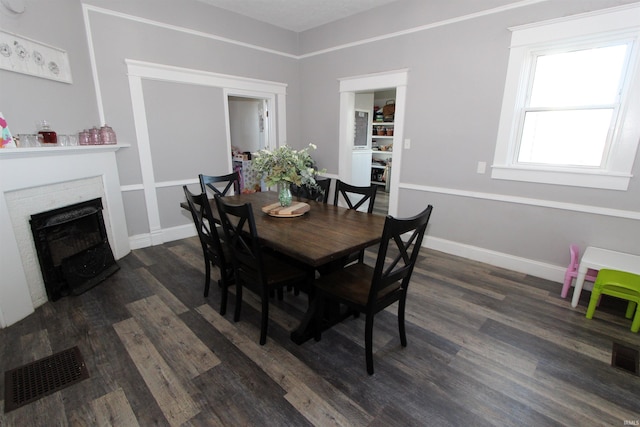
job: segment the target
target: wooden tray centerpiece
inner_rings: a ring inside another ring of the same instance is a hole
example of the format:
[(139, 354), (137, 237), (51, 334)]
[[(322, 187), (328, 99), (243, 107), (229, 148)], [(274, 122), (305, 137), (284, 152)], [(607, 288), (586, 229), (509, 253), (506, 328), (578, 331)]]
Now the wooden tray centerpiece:
[(288, 217), (289, 218), (302, 216), (303, 215), (310, 210), (310, 205), (306, 203), (302, 202), (298, 202), (294, 201), (290, 206), (284, 207), (278, 202), (262, 207), (262, 211), (270, 216), (282, 218)]

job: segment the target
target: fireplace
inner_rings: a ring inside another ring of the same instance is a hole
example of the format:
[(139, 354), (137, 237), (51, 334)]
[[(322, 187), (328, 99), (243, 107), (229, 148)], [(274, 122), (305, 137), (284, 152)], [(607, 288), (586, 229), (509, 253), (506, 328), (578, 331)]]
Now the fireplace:
[(116, 261), (130, 252), (129, 239), (116, 159), (116, 151), (126, 148), (126, 144), (110, 145), (30, 148), (26, 149), (0, 149), (0, 273), (0, 329), (11, 325), (26, 317), (48, 300), (30, 225), (31, 215), (98, 198), (102, 199), (104, 221), (110, 245)]
[(101, 282), (119, 269), (109, 245), (102, 210), (103, 208), (101, 198), (91, 200), (32, 215), (30, 220), (31, 228), (48, 299), (54, 301), (64, 296), (80, 294)]

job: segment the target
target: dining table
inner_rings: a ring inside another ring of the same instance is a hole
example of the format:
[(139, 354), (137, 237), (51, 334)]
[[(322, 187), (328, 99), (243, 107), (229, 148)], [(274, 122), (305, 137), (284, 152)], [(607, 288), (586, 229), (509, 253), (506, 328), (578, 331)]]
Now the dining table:
[[(296, 200), (309, 205), (309, 210), (299, 216), (281, 217), (265, 213), (262, 208), (278, 202), (278, 196), (276, 192), (267, 191), (225, 196), (224, 203), (238, 205), (250, 203), (253, 211), (257, 231), (261, 244), (265, 247), (285, 255), (316, 271), (339, 261), (349, 255), (374, 245), (380, 242), (385, 222), (385, 216), (354, 210), (306, 199)], [(300, 324), (291, 334), (291, 339), (298, 344), (303, 343), (314, 336), (314, 319), (313, 304), (310, 304)], [(214, 199), (210, 199), (213, 216), (218, 217), (217, 207)], [(188, 210), (188, 205), (183, 201), (182, 207)]]

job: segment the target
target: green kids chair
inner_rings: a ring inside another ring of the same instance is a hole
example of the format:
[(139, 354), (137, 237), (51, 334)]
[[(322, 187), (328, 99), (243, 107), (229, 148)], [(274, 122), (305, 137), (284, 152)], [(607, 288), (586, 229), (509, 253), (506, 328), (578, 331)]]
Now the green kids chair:
[(630, 273), (616, 270), (605, 269), (601, 269), (594, 284), (586, 315), (587, 319), (592, 319), (599, 299), (601, 294), (608, 295), (627, 300), (629, 300), (625, 317), (630, 320), (633, 317), (631, 328), (631, 332), (638, 332), (640, 328), (640, 310), (635, 310), (640, 302), (640, 275)]

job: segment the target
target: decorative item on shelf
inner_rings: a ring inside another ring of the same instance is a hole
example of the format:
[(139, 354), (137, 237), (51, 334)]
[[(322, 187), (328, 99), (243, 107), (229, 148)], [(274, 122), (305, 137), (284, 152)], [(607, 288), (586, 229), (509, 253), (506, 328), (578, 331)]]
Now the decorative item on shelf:
[(100, 135), (100, 130), (96, 127), (95, 126), (89, 130), (89, 135), (90, 145), (101, 145), (102, 141)]
[(57, 145), (57, 133), (51, 129), (50, 124), (45, 120), (43, 120), (38, 123), (38, 133), (42, 138), (42, 143), (44, 144)]
[(376, 128), (376, 132), (378, 136), (384, 136), (386, 134), (386, 130), (385, 127), (381, 126), (377, 126)]
[(315, 162), (308, 152), (310, 148), (316, 150), (315, 144), (310, 144), (307, 148), (300, 150), (295, 150), (286, 145), (279, 147), (272, 151), (265, 149), (253, 154), (253, 169), (259, 172), (264, 179), (266, 185), (270, 187), (274, 185), (278, 187), (279, 201), (282, 206), (290, 206), (292, 201), (290, 188), (291, 184), (307, 186), (309, 188), (317, 188), (318, 186), (315, 180), (316, 176), (319, 172), (315, 166)]
[(105, 124), (104, 126), (100, 128), (100, 137), (103, 144), (117, 144), (117, 140), (116, 135), (113, 129), (109, 126)]
[(89, 133), (89, 131), (85, 129), (85, 130), (79, 132), (78, 135), (78, 144), (81, 145), (91, 145), (91, 141)]
[(6, 121), (2, 113), (0, 111), (0, 148), (16, 148), (16, 144), (13, 138), (9, 129)]
[(392, 122), (394, 121), (395, 109), (395, 100), (388, 100), (383, 108), (383, 120), (386, 122)]
[(376, 106), (374, 106), (374, 120), (377, 122), (383, 122), (383, 118), (384, 118), (382, 109), (380, 107)]

